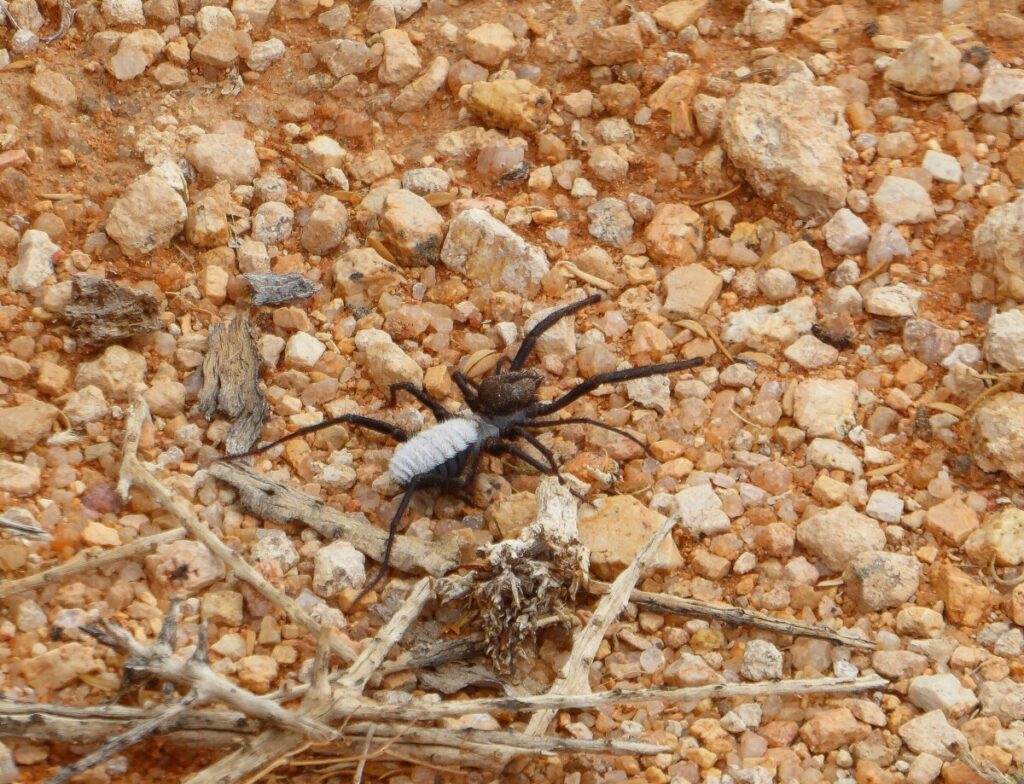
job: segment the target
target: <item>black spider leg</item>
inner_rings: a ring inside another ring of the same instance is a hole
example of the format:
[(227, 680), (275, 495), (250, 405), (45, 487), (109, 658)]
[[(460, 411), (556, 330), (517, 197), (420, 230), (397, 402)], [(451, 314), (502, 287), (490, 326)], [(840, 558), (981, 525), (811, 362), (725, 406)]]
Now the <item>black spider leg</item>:
[(473, 380), (460, 371), (456, 371), (451, 374), (453, 380), (459, 388), (466, 402), (472, 410), (478, 396), (477, 385)]
[(584, 417), (572, 417), (563, 419), (541, 420), (531, 419), (521, 424), (520, 427), (535, 427), (539, 428), (552, 427), (569, 424), (585, 424), (595, 426), (618, 434), (638, 444), (648, 455), (652, 454), (646, 444), (636, 436), (623, 429), (608, 425), (592, 418)]
[(507, 454), (518, 458), (532, 467), (539, 472), (546, 475), (552, 475), (556, 474), (557, 466), (553, 467), (537, 459), (516, 445), (500, 440), (486, 446), (486, 450), (489, 454), (496, 455)]
[(593, 294), (581, 300), (553, 311), (538, 322), (525, 337), (509, 367), (510, 372), (520, 370), (532, 351), (541, 335), (557, 322), (566, 316), (572, 314), (585, 307), (598, 302), (602, 298), (602, 294)]
[(704, 364), (702, 356), (691, 359), (668, 363), (656, 364), (620, 370), (596, 375), (582, 382), (571, 390), (553, 401), (536, 404), (530, 411), (531, 419), (553, 413), (565, 407), (581, 397), (593, 391), (602, 385), (675, 372), (694, 368)]
[(418, 489), (433, 486), (444, 486), (455, 489), (466, 487), (476, 474), (480, 458), (480, 449), (475, 449), (467, 460), (467, 464), (460, 476), (453, 480), (443, 478), (434, 473), (421, 474), (413, 477), (405, 488), (398, 507), (389, 524), (387, 538), (380, 568), (374, 576), (364, 587), (353, 602), (353, 606), (374, 589), (388, 572), (390, 557), (401, 519), (405, 515), (414, 494)]
[(388, 422), (356, 414), (346, 414), (311, 425), (300, 428), (293, 432), (266, 444), (255, 447), (245, 452), (221, 456), (217, 461), (227, 461), (263, 453), (277, 445), (297, 437), (309, 434), (339, 424), (351, 424), (388, 435), (400, 442), (404, 442), (410, 438), (410, 434), (401, 428)]
[(390, 385), (390, 405), (395, 406), (398, 391), (404, 391), (410, 394), (431, 411), (436, 421), (442, 422), (453, 417), (453, 415), (423, 389), (410, 382), (401, 382)]
[[(580, 500), (586, 500), (585, 496), (575, 490), (567, 481), (551, 451), (533, 435), (519, 426), (515, 426), (508, 431), (512, 434), (521, 437), (537, 450), (544, 457), (549, 469), (541, 472), (556, 476), (560, 484), (565, 485), (574, 496)], [(514, 454), (539, 470), (537, 461), (521, 450), (517, 450)]]

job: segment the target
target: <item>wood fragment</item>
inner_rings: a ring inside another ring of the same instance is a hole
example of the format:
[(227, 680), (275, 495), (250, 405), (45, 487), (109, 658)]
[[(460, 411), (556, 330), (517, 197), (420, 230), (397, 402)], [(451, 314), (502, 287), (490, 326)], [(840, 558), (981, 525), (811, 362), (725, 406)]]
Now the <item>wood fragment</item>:
[(243, 276), (248, 283), (252, 292), (250, 296), (251, 304), (255, 306), (270, 305), (278, 305), (297, 299), (305, 299), (312, 296), (322, 288), (319, 284), (313, 282), (304, 277), (301, 273), (294, 272), (285, 274), (271, 273), (248, 273)]
[(69, 324), (78, 343), (83, 346), (97, 348), (123, 341), (136, 335), (150, 333), (161, 328), (159, 301), (149, 294), (118, 285), (109, 280), (91, 275), (80, 274), (73, 277), (71, 298), (63, 313), (63, 317)]
[[(763, 629), (782, 634), (827, 640), (836, 644), (867, 650), (875, 649), (875, 643), (851, 633), (833, 630), (827, 627), (779, 619), (749, 610), (726, 605), (713, 604), (695, 599), (678, 597), (668, 594), (633, 590), (630, 600), (638, 605), (656, 612), (714, 619), (731, 626), (744, 626)], [(610, 591), (610, 584), (592, 580), (588, 588), (591, 592), (600, 595)]]
[(46, 784), (65, 784), (72, 778), (109, 759), (123, 750), (132, 746), (170, 726), (182, 715), (191, 709), (199, 700), (198, 692), (193, 691), (157, 716), (136, 725), (130, 729), (109, 739), (96, 751), (64, 767), (56, 774), (47, 780)]
[[(627, 568), (623, 570), (611, 585), (608, 593), (601, 598), (586, 626), (576, 634), (569, 657), (547, 694), (542, 696), (555, 699), (569, 695), (588, 697), (590, 665), (595, 659), (599, 647), (611, 624), (625, 608), (636, 583), (652, 564), (662, 541), (681, 520), (676, 516), (669, 516), (640, 550)], [(531, 718), (526, 729), (526, 734), (535, 736), (544, 735), (557, 712), (556, 708), (542, 709)]]
[[(383, 557), (387, 536), (386, 532), (372, 525), (361, 515), (347, 514), (327, 506), (319, 499), (275, 481), (251, 468), (236, 462), (220, 462), (209, 467), (211, 475), (236, 488), (239, 493), (238, 503), (247, 511), (262, 519), (281, 524), (299, 521), (312, 528), (329, 541), (343, 539), (374, 560), (380, 561)], [(403, 534), (395, 537), (390, 564), (403, 572), (443, 576), (457, 567), (462, 562), (458, 543), (453, 539), (430, 543)]]
[[(72, 706), (0, 699), (0, 737), (20, 737), (38, 741), (80, 744), (102, 742), (114, 735), (129, 730), (137, 724), (160, 717), (169, 708), (163, 707), (145, 709), (118, 705)], [(162, 727), (161, 737), (174, 741), (212, 747), (238, 744), (247, 736), (262, 730), (262, 725), (239, 712), (218, 710), (185, 713)]]
[(203, 363), (203, 384), (198, 401), (198, 410), (206, 418), (211, 420), (220, 411), (233, 421), (226, 439), (225, 448), (229, 454), (245, 453), (258, 441), (263, 425), (270, 413), (270, 406), (260, 386), (262, 362), (253, 332), (247, 314), (239, 314), (228, 323), (215, 325), (209, 332), (207, 353)]
[[(350, 705), (362, 703), (361, 693), (369, 679), (381, 666), (392, 646), (399, 642), (433, 594), (429, 578), (424, 578), (415, 585), (401, 606), (364, 649), (356, 660), (338, 680), (336, 688), (324, 694), (325, 677), (314, 678), (320, 688), (311, 688), (303, 701), (302, 710), (304, 715), (325, 723), (347, 722)], [(262, 777), (311, 745), (302, 735), (291, 732), (273, 730), (265, 732), (253, 739), (244, 747), (230, 754), (189, 778), (185, 784), (230, 784), (245, 780), (255, 771)]]
[[(250, 585), (265, 598), (284, 612), (288, 618), (319, 636), (323, 627), (291, 598), (272, 585), (268, 580), (229, 547), (204, 523), (192, 511), (186, 502), (155, 477), (138, 458), (137, 451), (143, 423), (148, 416), (148, 407), (143, 399), (137, 398), (127, 419), (122, 450), (123, 454), (117, 491), (125, 502), (132, 486), (137, 486), (147, 491), (158, 504), (176, 518), (192, 537), (203, 544), (233, 570), (238, 577)], [(332, 650), (346, 661), (353, 661), (357, 654), (347, 643), (335, 635), (331, 639)]]
[(0, 582), (0, 600), (58, 582), (72, 575), (114, 563), (121, 563), (132, 559), (155, 548), (161, 544), (175, 541), (186, 537), (185, 529), (179, 527), (153, 535), (140, 538), (126, 544), (105, 550), (94, 548), (87, 549), (80, 552), (70, 560), (42, 572), (17, 579)]
[(175, 685), (188, 687), (194, 694), (193, 702), (200, 704), (216, 702), (229, 706), (247, 716), (274, 724), (318, 741), (332, 740), (337, 732), (318, 721), (282, 707), (272, 700), (257, 695), (229, 681), (211, 669), (206, 659), (205, 628), (201, 628), (200, 639), (192, 656), (185, 660), (173, 655), (173, 642), (180, 606), (177, 602), (173, 602), (156, 641), (152, 645), (140, 642), (124, 628), (107, 621), (102, 621), (95, 626), (86, 626), (81, 628), (102, 643), (128, 655), (125, 665), (126, 672), (148, 674)]

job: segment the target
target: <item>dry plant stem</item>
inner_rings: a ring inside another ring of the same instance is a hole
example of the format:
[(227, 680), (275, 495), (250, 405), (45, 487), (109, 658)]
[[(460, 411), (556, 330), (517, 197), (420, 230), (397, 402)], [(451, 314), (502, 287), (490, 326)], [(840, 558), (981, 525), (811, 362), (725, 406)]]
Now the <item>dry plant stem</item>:
[(174, 656), (167, 641), (173, 639), (178, 609), (173, 603), (157, 642), (151, 645), (139, 642), (126, 629), (107, 622), (98, 627), (84, 627), (94, 636), (105, 644), (129, 655), (126, 669), (147, 673), (174, 684), (188, 687), (202, 704), (217, 702), (233, 708), (248, 716), (284, 727), (319, 741), (335, 738), (335, 731), (319, 722), (282, 707), (272, 700), (254, 694), (230, 682), (212, 670), (205, 659), (205, 634), (196, 649), (196, 654), (187, 659)]
[[(566, 695), (586, 696), (590, 692), (589, 679), (590, 667), (610, 626), (626, 606), (637, 582), (651, 564), (662, 541), (679, 522), (679, 518), (671, 515), (659, 528), (650, 539), (640, 550), (630, 565), (616, 578), (607, 594), (602, 597), (585, 627), (577, 634), (568, 660), (545, 697), (557, 699)], [(558, 709), (543, 709), (532, 717), (527, 726), (526, 734), (536, 736), (545, 734)]]
[(974, 756), (969, 748), (958, 740), (949, 744), (949, 748), (956, 756), (962, 762), (977, 776), (990, 784), (1020, 784), (1019, 780), (1002, 773), (990, 762), (986, 760), (980, 763)]
[(376, 728), (374, 734), (379, 741), (399, 736), (408, 744), (418, 743), (458, 748), (473, 744), (488, 747), (502, 745), (524, 751), (534, 751), (542, 753), (568, 752), (573, 753), (615, 753), (648, 755), (669, 751), (666, 747), (648, 743), (618, 740), (585, 740), (561, 737), (532, 736), (514, 731), (465, 729), (455, 730), (370, 724), (352, 724), (345, 728), (346, 740), (359, 736), (367, 736), (371, 728)]
[[(343, 513), (324, 504), (321, 500), (273, 480), (249, 467), (236, 463), (214, 463), (210, 468), (212, 476), (238, 489), (240, 505), (260, 518), (282, 524), (298, 520), (312, 528), (329, 540), (343, 539), (374, 560), (382, 561), (387, 539), (387, 533), (353, 515)], [(438, 543), (426, 542), (412, 537), (400, 535), (395, 538), (390, 560), (392, 566), (403, 572), (442, 576), (459, 566), (461, 561), (458, 545), (454, 540)]]
[(550, 692), (543, 695), (498, 697), (430, 703), (417, 700), (403, 705), (385, 706), (363, 700), (352, 712), (351, 719), (380, 722), (389, 721), (428, 721), (474, 713), (521, 713), (589, 709), (605, 705), (659, 701), (676, 703), (736, 697), (753, 698), (776, 695), (780, 696), (817, 694), (854, 693), (885, 688), (890, 684), (886, 679), (873, 675), (856, 678), (822, 678), (789, 680), (742, 684), (727, 683), (696, 687), (655, 687), (639, 689), (620, 688), (592, 693), (554, 694)]
[[(830, 629), (826, 627), (784, 620), (741, 608), (714, 604), (690, 598), (683, 598), (665, 594), (634, 590), (631, 596), (631, 601), (645, 608), (657, 612), (715, 619), (732, 626), (745, 626), (773, 631), (782, 634), (828, 640), (834, 643), (860, 649), (875, 649), (874, 642), (843, 632)], [(592, 580), (587, 590), (596, 594), (605, 594), (611, 589), (609, 584)]]
[[(148, 470), (138, 458), (137, 451), (143, 423), (148, 415), (148, 406), (140, 397), (134, 404), (127, 421), (122, 452), (123, 456), (117, 490), (119, 495), (126, 500), (131, 486), (137, 486), (147, 491), (156, 502), (174, 516), (192, 537), (203, 544), (246, 582), (270, 602), (280, 608), (290, 620), (303, 626), (318, 636), (322, 626), (292, 599), (280, 591), (243, 559), (221, 541), (219, 537), (195, 515), (184, 501), (173, 493)], [(336, 637), (332, 637), (331, 650), (347, 661), (353, 661), (356, 652)]]
[(124, 749), (136, 744), (170, 726), (199, 702), (199, 693), (191, 692), (174, 705), (166, 709), (159, 715), (138, 724), (129, 730), (113, 737), (92, 753), (63, 768), (46, 782), (46, 784), (64, 784), (77, 775), (107, 760)]
[(80, 553), (70, 560), (45, 571), (19, 579), (6, 581), (0, 584), (0, 600), (58, 582), (72, 575), (88, 570), (126, 561), (154, 549), (161, 544), (175, 541), (186, 536), (185, 528), (176, 528), (153, 535), (139, 538), (132, 542), (106, 550), (87, 550)]
[[(345, 674), (338, 679), (332, 693), (329, 674), (325, 663), (319, 655), (315, 661), (313, 678), (310, 688), (303, 699), (302, 710), (305, 715), (330, 723), (346, 720), (349, 706), (361, 704), (360, 696), (368, 680), (379, 668), (393, 645), (399, 641), (433, 594), (429, 579), (425, 578), (417, 583), (399, 609), (364, 649)], [(249, 775), (258, 771), (262, 775), (309, 746), (306, 738), (294, 733), (275, 730), (262, 733), (242, 748), (230, 754), (189, 778), (185, 784), (230, 784), (246, 780)]]
[[(41, 741), (77, 744), (101, 742), (140, 723), (158, 719), (166, 712), (166, 708), (146, 709), (114, 705), (88, 706), (69, 706), (7, 700), (0, 700), (0, 737), (18, 737)], [(235, 745), (259, 729), (259, 724), (236, 711), (209, 711), (186, 713), (177, 717), (175, 721), (162, 727), (160, 734), (201, 746)]]

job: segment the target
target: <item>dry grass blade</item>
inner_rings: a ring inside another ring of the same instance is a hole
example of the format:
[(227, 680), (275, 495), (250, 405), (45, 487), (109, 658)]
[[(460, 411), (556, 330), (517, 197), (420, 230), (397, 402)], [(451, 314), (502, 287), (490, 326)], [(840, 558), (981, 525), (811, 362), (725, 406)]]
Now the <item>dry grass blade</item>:
[(489, 372), (496, 366), (502, 355), (500, 352), (490, 349), (481, 349), (469, 355), (463, 362), (463, 372), (469, 377), (475, 379), (481, 378)]

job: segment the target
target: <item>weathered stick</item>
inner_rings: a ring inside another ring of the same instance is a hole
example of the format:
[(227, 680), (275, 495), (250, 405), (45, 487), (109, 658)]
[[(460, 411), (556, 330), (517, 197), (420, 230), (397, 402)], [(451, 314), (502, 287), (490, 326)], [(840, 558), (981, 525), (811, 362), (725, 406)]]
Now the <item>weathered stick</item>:
[[(653, 562), (662, 541), (679, 522), (679, 518), (672, 516), (665, 521), (637, 554), (630, 565), (616, 578), (607, 594), (602, 597), (585, 627), (577, 634), (568, 660), (545, 697), (556, 700), (567, 695), (586, 696), (590, 691), (589, 678), (590, 666), (594, 661), (597, 651), (611, 624), (628, 604), (629, 598), (638, 580)], [(526, 730), (529, 735), (543, 735), (556, 714), (558, 708), (543, 709), (531, 718)]]
[(406, 743), (422, 743), (459, 748), (472, 744), (484, 746), (502, 745), (525, 751), (544, 753), (563, 752), (578, 753), (656, 754), (671, 750), (656, 744), (632, 741), (614, 740), (586, 740), (562, 737), (534, 736), (519, 732), (498, 730), (478, 730), (470, 728), (455, 730), (358, 723), (348, 725), (345, 730), (346, 739), (367, 735), (370, 727), (376, 727), (375, 736), (378, 740), (400, 737)]
[(174, 656), (172, 648), (179, 609), (178, 602), (173, 601), (156, 642), (151, 645), (139, 642), (126, 629), (104, 620), (99, 625), (82, 627), (88, 633), (104, 644), (129, 655), (124, 667), (127, 673), (143, 672), (173, 684), (187, 686), (200, 704), (219, 702), (233, 708), (250, 717), (270, 722), (321, 742), (335, 738), (335, 731), (321, 723), (282, 707), (272, 700), (262, 697), (234, 684), (212, 670), (207, 662), (205, 629), (201, 626), (200, 639), (192, 656), (186, 659)]
[[(361, 693), (372, 674), (379, 668), (391, 647), (399, 641), (432, 595), (429, 579), (425, 578), (416, 584), (403, 604), (366, 647), (344, 675), (337, 681), (338, 685), (331, 694), (329, 673), (319, 662), (315, 662), (313, 680), (303, 700), (302, 709), (306, 715), (330, 724), (347, 718), (348, 706), (361, 702)], [(185, 784), (230, 784), (245, 779), (253, 772), (265, 773), (308, 746), (307, 739), (294, 733), (274, 730), (263, 733), (238, 750), (190, 777)]]
[[(657, 612), (715, 619), (732, 626), (745, 626), (764, 629), (783, 634), (822, 639), (838, 644), (861, 649), (875, 649), (874, 642), (844, 631), (836, 631), (820, 625), (814, 625), (774, 618), (770, 616), (741, 608), (704, 602), (696, 599), (678, 597), (667, 594), (634, 590), (629, 600), (639, 605)], [(606, 594), (611, 588), (610, 584), (598, 581), (591, 581), (587, 590), (597, 595)]]
[(880, 676), (872, 675), (858, 678), (825, 678), (789, 680), (742, 684), (738, 683), (715, 684), (697, 687), (656, 687), (641, 689), (616, 689), (586, 694), (545, 694), (533, 696), (511, 696), (429, 703), (422, 701), (411, 701), (404, 705), (384, 706), (364, 701), (350, 714), (353, 720), (382, 721), (427, 721), (473, 713), (525, 713), (549, 711), (588, 709), (604, 705), (652, 701), (685, 702), (736, 697), (755, 698), (759, 697), (835, 693), (853, 693), (888, 687), (889, 682)]
[[(138, 486), (147, 491), (160, 506), (170, 512), (181, 524), (191, 536), (203, 544), (233, 570), (238, 577), (248, 583), (270, 602), (282, 609), (289, 618), (319, 636), (322, 626), (292, 599), (279, 590), (229, 547), (206, 525), (194, 514), (187, 504), (149, 471), (138, 458), (137, 452), (142, 425), (148, 414), (148, 405), (139, 397), (133, 405), (127, 421), (122, 451), (123, 455), (117, 491), (126, 500), (131, 486)], [(331, 637), (331, 650), (348, 662), (354, 660), (356, 653), (351, 647), (336, 636)]]
[(199, 693), (192, 692), (168, 708), (159, 715), (138, 724), (129, 730), (110, 739), (94, 752), (64, 767), (47, 781), (46, 784), (64, 784), (77, 775), (105, 761), (114, 755), (173, 724), (179, 717), (187, 712), (199, 702)]
[[(865, 676), (858, 678), (821, 678), (744, 684), (736, 683), (680, 688), (616, 689), (583, 695), (544, 695), (520, 697), (503, 697), (433, 703), (417, 700), (401, 706), (383, 706), (363, 699), (350, 715), (354, 721), (372, 721), (378, 724), (378, 734), (386, 722), (428, 721), (471, 713), (525, 713), (542, 710), (567, 710), (586, 709), (613, 704), (638, 704), (646, 701), (695, 702), (705, 699), (748, 698), (854, 693), (887, 688), (889, 682), (878, 676)], [(0, 700), (0, 735), (77, 743), (100, 740), (113, 729), (158, 716), (150, 710), (119, 706), (73, 707)], [(254, 725), (245, 721), (244, 714), (231, 711), (205, 711), (185, 715), (174, 725), (183, 729), (222, 733), (251, 731)], [(346, 735), (358, 724), (346, 727)]]
[(92, 549), (83, 551), (68, 561), (45, 571), (18, 579), (0, 583), (0, 600), (50, 584), (58, 582), (70, 576), (87, 570), (125, 561), (154, 549), (161, 544), (178, 540), (186, 536), (185, 528), (175, 528), (153, 535), (139, 538), (132, 542), (106, 550)]
[[(18, 737), (77, 745), (104, 741), (114, 735), (129, 730), (136, 724), (160, 718), (167, 708), (145, 709), (114, 705), (88, 706), (69, 706), (7, 700), (0, 700), (0, 737)], [(261, 729), (260, 724), (235, 711), (210, 710), (186, 713), (161, 729), (162, 736), (203, 746), (235, 745)]]
[[(355, 515), (346, 514), (324, 504), (321, 500), (273, 480), (249, 467), (237, 463), (220, 462), (209, 467), (211, 475), (235, 487), (239, 493), (239, 502), (246, 510), (263, 519), (282, 524), (297, 520), (312, 528), (328, 540), (344, 539), (373, 560), (382, 561), (388, 534)], [(409, 536), (399, 535), (395, 538), (390, 560), (391, 565), (403, 572), (443, 576), (457, 567), (461, 561), (458, 543), (451, 539), (437, 543), (423, 541)]]

